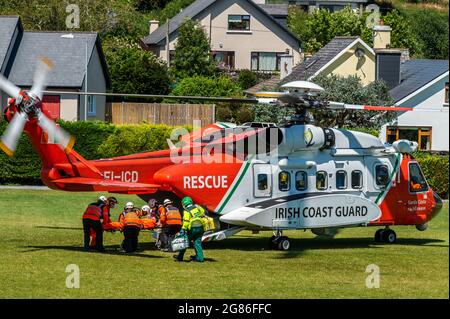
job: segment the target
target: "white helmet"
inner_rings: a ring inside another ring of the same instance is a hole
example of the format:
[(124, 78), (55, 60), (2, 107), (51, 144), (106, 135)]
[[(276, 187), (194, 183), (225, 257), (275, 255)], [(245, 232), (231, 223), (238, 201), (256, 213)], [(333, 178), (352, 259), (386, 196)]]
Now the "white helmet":
[(163, 203), (165, 205), (172, 204), (172, 201), (169, 199), (165, 199)]
[(150, 210), (150, 206), (146, 205), (145, 205), (143, 206), (142, 206), (141, 210), (143, 211), (150, 212), (151, 208)]
[(127, 202), (125, 206), (125, 208), (134, 208), (134, 206), (133, 202)]
[(106, 196), (103, 196), (103, 195), (99, 197), (98, 200), (99, 201), (103, 202), (104, 203), (108, 202), (107, 201), (107, 200)]

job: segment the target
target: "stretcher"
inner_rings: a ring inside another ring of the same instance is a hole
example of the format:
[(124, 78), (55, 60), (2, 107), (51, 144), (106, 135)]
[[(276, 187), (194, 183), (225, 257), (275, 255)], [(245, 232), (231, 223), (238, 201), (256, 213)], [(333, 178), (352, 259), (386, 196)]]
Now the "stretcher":
[[(109, 223), (104, 223), (102, 224), (103, 228), (104, 231), (113, 232), (119, 231), (123, 231), (123, 224), (119, 222), (107, 222)], [(156, 223), (155, 220), (151, 219), (143, 219), (141, 220), (142, 230), (152, 230), (156, 227)], [(96, 241), (96, 235), (95, 231), (91, 230), (90, 235), (90, 245), (91, 247), (95, 247)]]

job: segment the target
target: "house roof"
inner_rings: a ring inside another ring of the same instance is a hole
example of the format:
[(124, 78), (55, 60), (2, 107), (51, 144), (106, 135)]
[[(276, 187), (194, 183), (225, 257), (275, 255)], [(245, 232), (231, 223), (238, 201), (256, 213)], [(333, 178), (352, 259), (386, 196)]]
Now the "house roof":
[(281, 81), (281, 85), (282, 84), (293, 81), (303, 80), (307, 80), (318, 72), (341, 53), (344, 50), (356, 41), (361, 40), (359, 41), (364, 42), (357, 37), (349, 36), (338, 36), (333, 39), (327, 44), (323, 47), (315, 54), (300, 64), (294, 67), (291, 73)]
[(367, 3), (370, 1), (368, 0), (318, 0), (314, 1), (308, 0), (296, 0), (296, 3), (299, 4), (303, 4), (310, 5), (312, 2), (312, 5), (315, 5), (316, 3), (325, 4), (337, 4), (344, 5), (350, 3)]
[(287, 17), (288, 15), (288, 10), (289, 4), (259, 4), (260, 7), (270, 15), (274, 17)]
[(246, 90), (245, 89), (245, 93), (250, 94), (254, 94), (261, 91), (272, 91), (276, 90), (278, 85), (280, 81), (280, 76), (279, 74), (275, 74), (268, 79), (261, 82), (250, 88)]
[(81, 88), (83, 84), (85, 74), (86, 56), (86, 42), (89, 60), (91, 59), (94, 48), (96, 48), (101, 61), (106, 81), (108, 88), (110, 85), (110, 81), (105, 60), (102, 52), (97, 33), (85, 32), (74, 33), (74, 38), (66, 38), (60, 37), (67, 32), (31, 32), (25, 31), (23, 35), (17, 54), (15, 55), (9, 78), (14, 83), (19, 86), (31, 86), (33, 82), (33, 77), (37, 59), (41, 56), (48, 57), (54, 64), (54, 69), (48, 76), (47, 87), (58, 87)]
[[(219, 0), (196, 0), (190, 5), (184, 9), (178, 14), (176, 16), (169, 20), (169, 32), (170, 34), (178, 29), (182, 24), (185, 19), (192, 19), (213, 4)], [(167, 29), (167, 23), (166, 23), (144, 38), (143, 41), (146, 45), (155, 45), (164, 40), (165, 40)], [(250, 4), (266, 16), (275, 23), (292, 37), (299, 41), (297, 37), (284, 26), (276, 20), (265, 10), (259, 5), (255, 3), (251, 0), (247, 0), (249, 4)]]
[(449, 60), (434, 60), (425, 59), (421, 60), (410, 60), (401, 64), (401, 83), (397, 86), (390, 90), (391, 96), (395, 102), (398, 102), (416, 91), (443, 74), (449, 71)]
[(15, 16), (0, 16), (0, 71), (3, 70), (7, 54), (11, 46), (11, 42), (16, 28), (19, 22), (19, 17)]

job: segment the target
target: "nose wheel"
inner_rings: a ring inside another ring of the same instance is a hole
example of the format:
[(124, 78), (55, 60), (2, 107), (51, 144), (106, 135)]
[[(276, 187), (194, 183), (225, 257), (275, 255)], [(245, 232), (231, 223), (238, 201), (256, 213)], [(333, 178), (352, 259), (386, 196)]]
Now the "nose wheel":
[(375, 234), (375, 242), (382, 243), (387, 243), (391, 244), (396, 242), (397, 237), (395, 231), (387, 227), (384, 229), (378, 229)]
[(282, 235), (282, 231), (277, 231), (269, 240), (269, 247), (272, 249), (278, 250), (285, 251), (289, 250), (291, 246), (291, 243), (288, 237)]

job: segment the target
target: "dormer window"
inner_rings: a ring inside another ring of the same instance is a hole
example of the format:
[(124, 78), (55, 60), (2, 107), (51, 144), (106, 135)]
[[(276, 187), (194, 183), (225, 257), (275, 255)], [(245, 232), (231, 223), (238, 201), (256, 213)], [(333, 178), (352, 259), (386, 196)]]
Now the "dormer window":
[(250, 31), (250, 15), (229, 15), (228, 18), (228, 30)]

